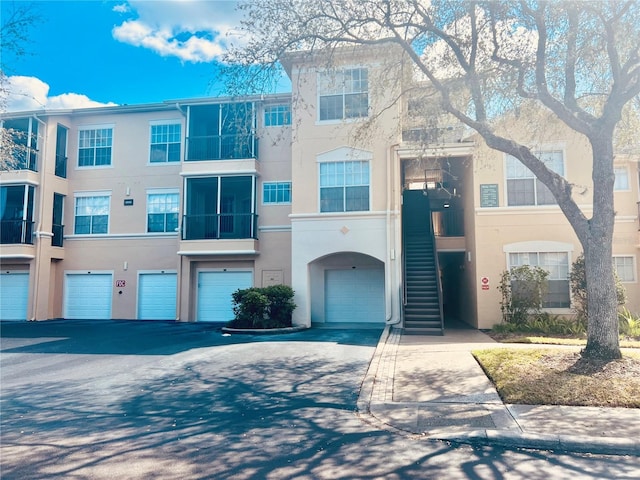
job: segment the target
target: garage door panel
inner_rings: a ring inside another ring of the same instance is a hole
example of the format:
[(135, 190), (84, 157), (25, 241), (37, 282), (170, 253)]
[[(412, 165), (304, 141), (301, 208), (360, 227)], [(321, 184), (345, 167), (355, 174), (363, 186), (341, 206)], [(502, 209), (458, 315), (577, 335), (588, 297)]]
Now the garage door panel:
[(253, 284), (253, 273), (249, 271), (228, 271), (224, 272), (199, 272), (198, 279), (197, 321), (224, 322), (234, 319), (232, 299), (232, 293), (239, 289), (251, 288)]
[(139, 274), (138, 297), (138, 318), (144, 320), (175, 320), (176, 314), (177, 274), (173, 273), (155, 274)]
[(95, 274), (65, 274), (65, 302), (64, 317), (70, 319), (111, 319), (112, 289), (112, 274)]
[(325, 321), (329, 323), (336, 322), (345, 322), (380, 323), (384, 322), (385, 303), (384, 286), (384, 269), (350, 269), (338, 270), (325, 270)]
[(27, 317), (29, 282), (29, 273), (5, 273), (0, 275), (0, 319), (5, 320), (26, 321)]

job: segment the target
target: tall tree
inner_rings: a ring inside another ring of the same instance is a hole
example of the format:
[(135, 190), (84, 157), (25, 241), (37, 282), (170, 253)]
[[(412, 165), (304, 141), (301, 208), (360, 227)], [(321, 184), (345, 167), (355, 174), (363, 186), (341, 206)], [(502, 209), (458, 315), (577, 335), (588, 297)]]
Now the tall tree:
[[(612, 261), (612, 246), (614, 222), (614, 134), (626, 105), (640, 94), (640, 3), (635, 1), (570, 1), (516, 0), (487, 2), (439, 0), (257, 0), (241, 4), (246, 13), (243, 28), (247, 32), (248, 42), (231, 53), (229, 59), (237, 65), (252, 65), (250, 79), (264, 81), (264, 74), (272, 72), (277, 62), (292, 51), (331, 51), (336, 47), (351, 45), (373, 45), (390, 42), (399, 46), (413, 65), (437, 92), (442, 109), (479, 133), (488, 146), (517, 158), (551, 191), (583, 247), (588, 291), (588, 343), (583, 352), (584, 357), (611, 359), (620, 357), (616, 294)], [(532, 103), (588, 139), (592, 152), (593, 212), (589, 219), (572, 197), (572, 185), (567, 179), (548, 168), (525, 143), (499, 133), (496, 120), (520, 106)]]

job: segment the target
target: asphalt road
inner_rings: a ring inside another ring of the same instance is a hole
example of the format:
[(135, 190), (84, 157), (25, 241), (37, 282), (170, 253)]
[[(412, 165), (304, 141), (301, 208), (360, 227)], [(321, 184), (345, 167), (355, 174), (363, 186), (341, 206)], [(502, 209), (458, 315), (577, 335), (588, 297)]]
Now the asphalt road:
[(358, 393), (381, 330), (335, 330), (317, 329), (280, 336), (224, 336), (212, 325), (150, 322), (80, 321), (1, 324), (1, 400), (0, 475), (2, 479), (325, 479), (576, 479), (639, 478), (640, 459), (628, 457), (600, 457), (453, 445), (398, 435), (367, 424), (354, 412)]

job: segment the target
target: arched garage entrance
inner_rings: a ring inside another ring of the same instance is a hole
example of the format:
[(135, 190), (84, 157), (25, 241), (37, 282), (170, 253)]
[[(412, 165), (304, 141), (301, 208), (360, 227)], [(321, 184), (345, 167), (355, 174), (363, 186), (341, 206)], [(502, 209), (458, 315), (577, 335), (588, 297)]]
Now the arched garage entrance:
[(367, 255), (351, 252), (343, 252), (329, 255), (316, 260), (310, 264), (311, 315), (312, 323), (321, 324), (373, 324), (382, 325), (385, 321), (385, 278), (384, 263), (379, 260)]

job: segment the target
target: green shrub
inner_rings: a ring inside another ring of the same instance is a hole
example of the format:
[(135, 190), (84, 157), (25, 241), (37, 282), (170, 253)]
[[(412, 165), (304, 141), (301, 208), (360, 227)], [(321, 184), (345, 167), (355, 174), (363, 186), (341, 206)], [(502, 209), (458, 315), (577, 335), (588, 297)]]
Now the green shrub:
[(620, 334), (626, 336), (631, 337), (640, 338), (640, 316), (633, 313), (624, 306), (623, 309), (619, 312), (618, 316), (619, 320), (619, 330)]
[(239, 289), (232, 294), (233, 308), (235, 318), (227, 325), (233, 328), (277, 328), (288, 327), (292, 325), (292, 313), (296, 306), (293, 300), (294, 292), (290, 287), (283, 285), (278, 285), (262, 288), (254, 287), (247, 289)]
[(503, 321), (516, 324), (522, 324), (526, 322), (530, 316), (540, 314), (547, 288), (547, 278), (549, 274), (546, 270), (536, 266), (522, 265), (503, 272), (501, 278), (498, 288), (502, 295), (501, 306)]
[(573, 336), (580, 337), (586, 335), (587, 326), (585, 321), (579, 318), (569, 318), (558, 315), (552, 315), (547, 312), (544, 312), (528, 316), (528, 318), (518, 324), (511, 322), (499, 324), (494, 326), (493, 331), (499, 333), (513, 333)]

